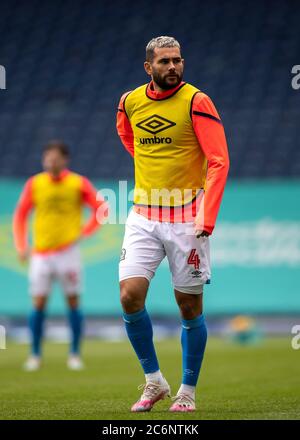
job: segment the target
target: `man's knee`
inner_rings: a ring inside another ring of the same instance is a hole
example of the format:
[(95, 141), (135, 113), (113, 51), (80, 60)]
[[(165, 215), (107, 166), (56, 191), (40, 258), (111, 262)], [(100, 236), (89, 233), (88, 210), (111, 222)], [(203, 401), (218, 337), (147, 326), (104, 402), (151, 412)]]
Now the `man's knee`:
[(120, 282), (120, 298), (122, 306), (125, 312), (129, 313), (133, 313), (140, 310), (144, 307), (145, 301), (146, 296), (149, 283), (147, 279), (141, 278), (133, 278), (131, 279), (127, 279)]
[(176, 292), (176, 295), (177, 303), (180, 309), (182, 317), (185, 319), (193, 319), (195, 318), (202, 313), (202, 295), (185, 294), (183, 293)]
[(79, 299), (78, 295), (74, 294), (66, 297), (68, 305), (70, 309), (76, 309), (79, 305)]
[(195, 314), (195, 308), (192, 303), (188, 302), (181, 302), (179, 306), (182, 314), (185, 318), (186, 315), (187, 317), (192, 316)]
[(33, 300), (33, 304), (36, 310), (43, 311), (45, 308), (47, 301), (47, 297), (45, 296), (35, 296)]

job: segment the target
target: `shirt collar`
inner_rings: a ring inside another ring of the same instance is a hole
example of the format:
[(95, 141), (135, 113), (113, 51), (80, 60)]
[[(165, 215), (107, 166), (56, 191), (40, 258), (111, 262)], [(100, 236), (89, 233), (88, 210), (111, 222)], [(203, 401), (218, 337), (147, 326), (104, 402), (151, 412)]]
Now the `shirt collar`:
[(51, 173), (48, 173), (49, 176), (52, 181), (60, 181), (64, 179), (70, 172), (68, 169), (65, 169), (60, 172), (60, 174), (56, 177), (52, 176)]
[(166, 99), (167, 98), (171, 96), (179, 90), (185, 83), (186, 82), (181, 81), (177, 86), (171, 89), (167, 90), (163, 92), (159, 92), (154, 90), (153, 83), (153, 79), (147, 86), (146, 91), (146, 95), (150, 98), (156, 100)]

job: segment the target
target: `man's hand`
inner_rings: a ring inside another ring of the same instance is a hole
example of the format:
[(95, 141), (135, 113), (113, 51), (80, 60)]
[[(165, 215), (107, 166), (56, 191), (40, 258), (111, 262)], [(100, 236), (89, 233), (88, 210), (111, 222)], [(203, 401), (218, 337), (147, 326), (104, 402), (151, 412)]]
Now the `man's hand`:
[(20, 261), (20, 262), (24, 264), (24, 263), (28, 262), (30, 253), (29, 250), (25, 250), (23, 251), (19, 251), (18, 253), (18, 257)]
[(209, 236), (209, 233), (207, 231), (203, 230), (195, 230), (195, 232), (196, 238), (205, 237)]

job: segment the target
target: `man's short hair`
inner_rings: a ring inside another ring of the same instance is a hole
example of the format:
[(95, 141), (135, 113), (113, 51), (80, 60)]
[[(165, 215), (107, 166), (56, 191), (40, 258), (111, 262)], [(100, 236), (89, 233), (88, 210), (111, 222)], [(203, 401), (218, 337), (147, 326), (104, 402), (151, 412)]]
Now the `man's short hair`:
[(56, 150), (60, 152), (62, 156), (66, 157), (64, 158), (69, 158), (70, 156), (69, 148), (67, 144), (60, 140), (50, 140), (44, 147), (43, 152), (44, 154), (49, 151)]
[(162, 48), (167, 47), (165, 48), (178, 47), (180, 50), (180, 45), (178, 41), (175, 38), (167, 36), (160, 36), (154, 38), (150, 40), (146, 47), (146, 61), (151, 62), (153, 61), (155, 48)]

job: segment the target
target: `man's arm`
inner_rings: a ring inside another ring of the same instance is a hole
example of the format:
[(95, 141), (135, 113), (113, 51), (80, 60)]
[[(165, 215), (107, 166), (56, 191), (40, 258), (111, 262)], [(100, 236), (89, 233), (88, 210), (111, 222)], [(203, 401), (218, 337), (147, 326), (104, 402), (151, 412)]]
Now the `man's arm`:
[(82, 199), (83, 203), (87, 205), (91, 210), (91, 214), (89, 218), (83, 227), (82, 232), (82, 237), (87, 237), (93, 234), (100, 227), (103, 220), (107, 215), (108, 213), (107, 205), (105, 201), (102, 197), (96, 190), (90, 181), (86, 177), (82, 177)]
[(130, 153), (133, 158), (134, 155), (134, 138), (132, 128), (129, 120), (126, 114), (125, 106), (125, 102), (126, 98), (130, 92), (126, 92), (121, 98), (119, 103), (117, 115), (117, 123), (116, 125), (118, 134), (126, 150)]
[(213, 231), (220, 206), (226, 182), (229, 169), (229, 158), (227, 144), (223, 126), (219, 115), (214, 105), (209, 97), (203, 93), (197, 93), (194, 98), (192, 106), (192, 117), (193, 127), (199, 143), (208, 161), (206, 187), (195, 222), (196, 235), (210, 235)]
[(14, 213), (13, 218), (13, 234), (15, 246), (21, 260), (26, 260), (28, 256), (29, 249), (28, 248), (28, 218), (29, 214), (33, 207), (32, 190), (32, 184), (33, 178), (30, 178), (25, 184)]

